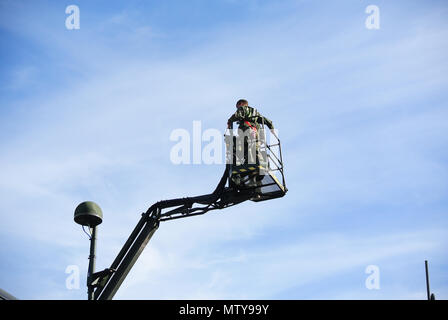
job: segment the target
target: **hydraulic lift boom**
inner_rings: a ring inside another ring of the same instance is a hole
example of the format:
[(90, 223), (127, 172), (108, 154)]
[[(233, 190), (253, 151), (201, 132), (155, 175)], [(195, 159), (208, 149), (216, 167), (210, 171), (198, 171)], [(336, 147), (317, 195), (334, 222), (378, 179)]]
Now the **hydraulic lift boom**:
[(104, 270), (93, 274), (90, 284), (93, 288), (94, 292), (93, 299), (98, 300), (107, 300), (112, 299), (122, 283), (158, 227), (160, 222), (203, 214), (211, 210), (223, 209), (248, 200), (253, 196), (253, 192), (246, 191), (242, 192), (236, 192), (232, 189), (224, 187), (228, 172), (226, 170), (220, 183), (214, 193), (196, 197), (191, 197), (160, 201), (153, 205), (144, 213), (121, 250), (112, 264), (110, 268)]
[[(264, 149), (267, 156), (265, 172), (255, 187), (239, 186), (230, 183), (232, 177), (236, 175), (243, 180), (256, 174), (260, 175), (256, 168), (239, 166), (228, 164), (220, 181), (214, 192), (206, 195), (160, 201), (154, 204), (144, 213), (110, 267), (102, 271), (91, 274), (88, 280), (89, 299), (100, 300), (108, 300), (112, 299), (147, 244), (159, 226), (160, 222), (170, 220), (200, 215), (212, 210), (223, 209), (249, 200), (256, 201), (261, 201), (281, 197), (287, 192), (284, 179), (280, 143), (277, 136), (278, 142), (270, 145), (265, 142)], [(278, 147), (279, 155), (275, 155), (273, 149)], [(227, 152), (232, 152), (230, 147)], [(228, 180), (229, 186), (225, 187)], [(279, 173), (281, 177), (276, 177)]]

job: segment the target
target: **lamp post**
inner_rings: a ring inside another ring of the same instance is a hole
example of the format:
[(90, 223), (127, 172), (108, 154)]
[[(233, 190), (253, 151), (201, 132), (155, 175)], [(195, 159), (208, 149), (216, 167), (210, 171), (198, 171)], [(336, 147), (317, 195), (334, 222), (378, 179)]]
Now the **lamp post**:
[(88, 300), (93, 300), (94, 287), (92, 283), (94, 279), (92, 276), (95, 271), (95, 262), (96, 244), (97, 226), (102, 223), (103, 214), (101, 209), (96, 203), (89, 201), (80, 203), (75, 210), (74, 217), (74, 221), (79, 224), (83, 226), (87, 226), (91, 230), (90, 239), (90, 246), (89, 263), (87, 280), (88, 294)]

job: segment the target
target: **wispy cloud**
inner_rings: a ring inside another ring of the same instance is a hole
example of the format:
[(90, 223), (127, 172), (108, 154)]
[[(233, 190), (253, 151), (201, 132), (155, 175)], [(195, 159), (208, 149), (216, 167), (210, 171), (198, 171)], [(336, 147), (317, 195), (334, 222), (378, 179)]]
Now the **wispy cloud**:
[[(223, 129), (236, 99), (244, 97), (275, 121), (282, 140), (289, 193), (283, 199), (260, 203), (246, 203), (219, 213), (162, 224), (116, 297), (125, 299), (160, 298), (420, 298), (418, 288), (392, 279), (403, 272), (396, 267), (402, 259), (411, 265), (405, 272), (410, 278), (426, 254), (444, 266), (447, 240), (444, 230), (447, 187), (446, 153), (445, 60), (447, 24), (424, 16), (414, 19), (416, 27), (394, 34), (401, 23), (396, 22), (374, 34), (364, 29), (362, 19), (343, 6), (335, 22), (329, 8), (320, 11), (308, 2), (299, 13), (286, 10), (296, 4), (274, 5), (271, 11), (260, 3), (249, 4), (252, 14), (274, 15), (262, 22), (255, 17), (211, 26), (198, 35), (176, 42), (182, 24), (173, 29), (162, 28), (154, 21), (146, 20), (133, 8), (116, 8), (96, 22), (83, 23), (79, 34), (53, 27), (60, 11), (49, 7), (45, 14), (50, 22), (34, 26), (23, 11), (10, 9), (22, 24), (1, 22), (0, 27), (14, 37), (24, 37), (40, 50), (39, 56), (58, 77), (45, 76), (44, 68), (31, 64), (17, 64), (7, 70), (17, 77), (10, 83), (19, 90), (36, 90), (22, 97), (2, 97), (0, 180), (2, 226), (0, 235), (7, 245), (21, 238), (20, 250), (22, 257), (38, 249), (58, 257), (53, 265), (39, 263), (39, 257), (32, 255), (27, 263), (37, 269), (14, 291), (13, 279), (0, 278), (14, 295), (30, 298), (84, 298), (84, 290), (66, 291), (64, 270), (69, 263), (85, 267), (88, 242), (72, 220), (74, 207), (83, 200), (94, 200), (103, 208), (105, 219), (100, 228), (98, 268), (108, 267), (144, 210), (157, 200), (208, 193), (214, 189), (222, 170), (221, 166), (174, 166), (169, 160), (171, 131), (180, 127), (191, 131), (192, 120), (201, 120), (204, 128)], [(366, 265), (377, 264), (385, 273), (382, 289), (374, 294), (363, 287)], [(47, 91), (33, 84), (36, 79), (56, 89)], [(9, 264), (0, 263), (1, 274), (8, 274)], [(28, 291), (36, 282), (42, 285), (41, 290)], [(95, 15), (82, 7), (83, 18)], [(337, 282), (338, 290), (334, 290), (332, 279)], [(22, 267), (23, 275), (32, 268)], [(306, 8), (311, 16), (303, 17)]]
[[(429, 230), (411, 234), (391, 234), (371, 237), (361, 236), (352, 237), (340, 234), (318, 234), (280, 245), (276, 240), (273, 244), (266, 242), (264, 246), (251, 247), (244, 245), (238, 249), (230, 251), (223, 245), (217, 245), (220, 250), (216, 250), (215, 240), (208, 241), (208, 249), (204, 249), (200, 240), (188, 238), (189, 232), (181, 232), (193, 244), (189, 250), (179, 243), (183, 251), (174, 248), (168, 250), (159, 243), (170, 237), (165, 234), (153, 243), (149, 253), (145, 253), (134, 269), (132, 279), (124, 285), (117, 298), (130, 297), (134, 299), (148, 298), (153, 299), (173, 298), (178, 299), (205, 299), (209, 298), (224, 299), (267, 299), (280, 295), (284, 291), (295, 290), (290, 299), (305, 299), (312, 298), (306, 294), (311, 286), (323, 286), (332, 278), (346, 278), (351, 272), (359, 282), (353, 287), (345, 288), (346, 298), (356, 299), (369, 296), (370, 292), (365, 286), (366, 277), (365, 268), (369, 265), (374, 264), (384, 271), (400, 260), (415, 256), (421, 256), (429, 251), (441, 249), (445, 237), (443, 230)], [(382, 277), (383, 296), (393, 298), (394, 290), (390, 291), (394, 281), (386, 276)], [(332, 297), (323, 292), (313, 298), (323, 299)], [(204, 238), (209, 234), (209, 230), (202, 230)], [(409, 296), (401, 296), (399, 292), (396, 297), (405, 299)], [(263, 241), (262, 236), (256, 241)], [(363, 293), (358, 296), (358, 291)]]

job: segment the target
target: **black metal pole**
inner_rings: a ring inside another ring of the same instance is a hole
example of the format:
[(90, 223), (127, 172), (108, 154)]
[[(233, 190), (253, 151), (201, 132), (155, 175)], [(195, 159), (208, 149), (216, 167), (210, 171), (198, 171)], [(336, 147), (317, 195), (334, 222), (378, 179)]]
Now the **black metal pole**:
[(93, 279), (92, 280), (92, 276), (95, 271), (95, 265), (96, 243), (96, 226), (92, 228), (91, 227), (92, 232), (90, 240), (90, 248), (89, 263), (87, 280), (88, 294), (88, 300), (93, 300), (94, 298), (94, 288), (91, 283)]
[(430, 300), (431, 300), (430, 288), (429, 281), (429, 275), (428, 266), (428, 262), (429, 261), (425, 260), (425, 264), (426, 280), (427, 295), (427, 299)]

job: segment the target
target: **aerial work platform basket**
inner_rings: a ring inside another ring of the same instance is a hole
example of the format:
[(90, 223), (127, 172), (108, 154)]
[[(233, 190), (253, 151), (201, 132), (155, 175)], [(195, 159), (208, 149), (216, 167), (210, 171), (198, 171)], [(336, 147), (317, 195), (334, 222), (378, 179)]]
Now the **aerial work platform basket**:
[(233, 129), (233, 125), (227, 130), (225, 135), (226, 149), (226, 159), (229, 176), (229, 187), (241, 191), (253, 191), (254, 195), (250, 200), (255, 201), (260, 201), (283, 197), (287, 191), (284, 175), (283, 164), (280, 140), (275, 129), (273, 130), (266, 130), (263, 121), (258, 128), (244, 130), (238, 129)]

